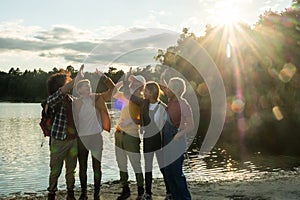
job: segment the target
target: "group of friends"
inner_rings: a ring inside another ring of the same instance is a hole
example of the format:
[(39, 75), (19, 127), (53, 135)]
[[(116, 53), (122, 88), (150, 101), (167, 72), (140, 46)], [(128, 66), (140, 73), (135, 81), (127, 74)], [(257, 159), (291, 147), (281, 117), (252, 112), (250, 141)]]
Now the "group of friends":
[[(78, 160), (79, 166), (79, 174), (81, 189), (79, 200), (88, 200), (87, 187), (87, 172), (89, 151), (92, 155), (92, 163), (94, 179), (94, 200), (99, 200), (102, 174), (101, 167), (103, 145), (102, 130), (110, 132), (111, 128), (110, 117), (106, 103), (114, 99), (121, 103), (120, 116), (114, 133), (115, 141), (115, 153), (120, 175), (121, 192), (117, 199), (121, 200), (129, 198), (131, 194), (129, 186), (128, 161), (131, 165), (135, 174), (137, 189), (137, 199), (152, 199), (152, 175), (154, 154), (164, 179), (166, 194), (165, 199), (184, 200), (192, 199), (182, 169), (186, 147), (186, 135), (194, 129), (194, 124), (192, 110), (184, 96), (186, 89), (185, 81), (179, 77), (172, 77), (166, 82), (166, 70), (161, 74), (160, 83), (152, 81), (147, 82), (143, 76), (132, 74), (131, 69), (125, 74), (123, 79), (116, 84), (101, 71), (96, 70), (96, 72), (106, 85), (108, 90), (101, 93), (92, 93), (91, 82), (84, 78), (84, 65), (82, 65), (75, 78), (71, 79), (70, 74), (63, 72), (51, 75), (47, 81), (48, 99), (47, 97), (48, 112), (55, 116), (51, 129), (50, 144), (50, 170), (48, 192), (48, 200), (54, 200), (58, 182), (64, 163), (66, 171), (65, 175), (67, 190), (67, 200), (75, 200), (74, 190), (75, 182), (75, 171)], [(72, 89), (79, 93), (77, 98), (69, 93)], [(143, 174), (141, 159), (144, 155), (145, 166)], [(167, 101), (161, 101), (162, 93), (166, 96)], [(141, 154), (141, 141), (143, 145), (143, 154)]]

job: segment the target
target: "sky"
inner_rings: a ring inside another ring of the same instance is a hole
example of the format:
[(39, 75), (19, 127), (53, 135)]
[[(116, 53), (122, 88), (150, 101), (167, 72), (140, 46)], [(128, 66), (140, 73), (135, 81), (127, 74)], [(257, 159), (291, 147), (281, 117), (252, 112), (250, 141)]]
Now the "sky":
[(267, 10), (282, 11), (292, 4), (292, 0), (185, 0), (153, 0), (149, 1), (131, 0), (48, 0), (41, 1), (37, 0), (18, 1), (14, 0), (1, 0), (0, 7), (0, 71), (8, 72), (11, 67), (18, 68), (22, 71), (37, 69), (48, 71), (54, 68), (64, 68), (70, 64), (77, 70), (82, 63), (88, 65), (87, 69), (91, 70), (95, 67), (99, 67), (104, 71), (110, 66), (115, 64), (122, 65), (143, 65), (153, 62), (153, 55), (159, 49), (164, 49), (175, 44), (179, 34), (183, 28), (187, 28), (197, 35), (201, 35), (204, 31), (207, 24), (217, 25), (242, 21), (250, 25), (256, 24), (260, 14)]

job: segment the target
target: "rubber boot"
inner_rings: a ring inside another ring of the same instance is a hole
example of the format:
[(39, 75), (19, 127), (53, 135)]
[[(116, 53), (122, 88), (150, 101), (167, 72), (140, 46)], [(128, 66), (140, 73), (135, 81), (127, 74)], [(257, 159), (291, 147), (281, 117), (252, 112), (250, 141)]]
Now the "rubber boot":
[(74, 191), (72, 190), (68, 190), (67, 193), (67, 198), (65, 199), (70, 200), (76, 200), (75, 196), (74, 195)]
[(143, 196), (144, 192), (144, 187), (140, 186), (138, 186), (138, 195), (136, 199), (137, 200), (141, 200)]
[(47, 200), (55, 200), (55, 193), (53, 193), (50, 192), (49, 191), (48, 196)]
[(128, 186), (124, 186), (122, 190), (122, 192), (118, 198), (116, 199), (119, 200), (126, 200), (129, 196), (130, 198), (131, 192), (130, 194), (130, 190)]

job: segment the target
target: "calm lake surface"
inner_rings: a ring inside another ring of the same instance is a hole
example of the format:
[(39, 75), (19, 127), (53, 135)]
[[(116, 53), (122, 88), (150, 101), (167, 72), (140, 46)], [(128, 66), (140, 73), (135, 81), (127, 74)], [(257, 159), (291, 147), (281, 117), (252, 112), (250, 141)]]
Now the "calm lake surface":
[[(0, 197), (6, 196), (12, 193), (20, 193), (45, 192), (48, 185), (49, 165), (49, 153), (48, 138), (44, 138), (39, 125), (41, 108), (40, 104), (28, 103), (0, 103), (0, 187)], [(242, 162), (236, 161), (229, 155), (224, 153), (223, 149), (216, 149), (208, 156), (201, 159), (197, 153), (190, 154), (185, 163), (185, 173), (188, 180), (193, 180), (203, 182), (232, 181), (250, 179), (259, 179), (268, 176), (284, 175), (286, 173), (299, 173), (300, 159), (298, 158), (286, 156), (263, 156), (259, 154), (251, 156)], [(118, 180), (119, 176), (117, 164), (115, 160), (113, 129), (111, 133), (103, 132), (104, 144), (104, 148), (102, 162), (103, 182)], [(64, 170), (59, 180), (59, 189), (65, 189)], [(91, 162), (89, 162), (88, 175), (88, 183), (93, 184)], [(154, 177), (162, 177), (156, 163), (154, 173)], [(112, 111), (113, 126), (114, 126), (119, 113)], [(77, 168), (76, 177), (76, 187), (80, 187)], [(129, 165), (131, 180), (134, 180), (134, 175)]]

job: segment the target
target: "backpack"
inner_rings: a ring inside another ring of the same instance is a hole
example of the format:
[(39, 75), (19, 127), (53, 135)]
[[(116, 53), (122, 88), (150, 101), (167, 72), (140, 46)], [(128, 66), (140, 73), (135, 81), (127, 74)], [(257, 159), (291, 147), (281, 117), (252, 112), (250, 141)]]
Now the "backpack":
[(44, 100), (41, 104), (42, 108), (41, 117), (40, 123), (39, 124), (41, 128), (44, 135), (44, 137), (50, 136), (51, 134), (51, 130), (54, 118), (54, 114), (48, 106), (48, 104)]

